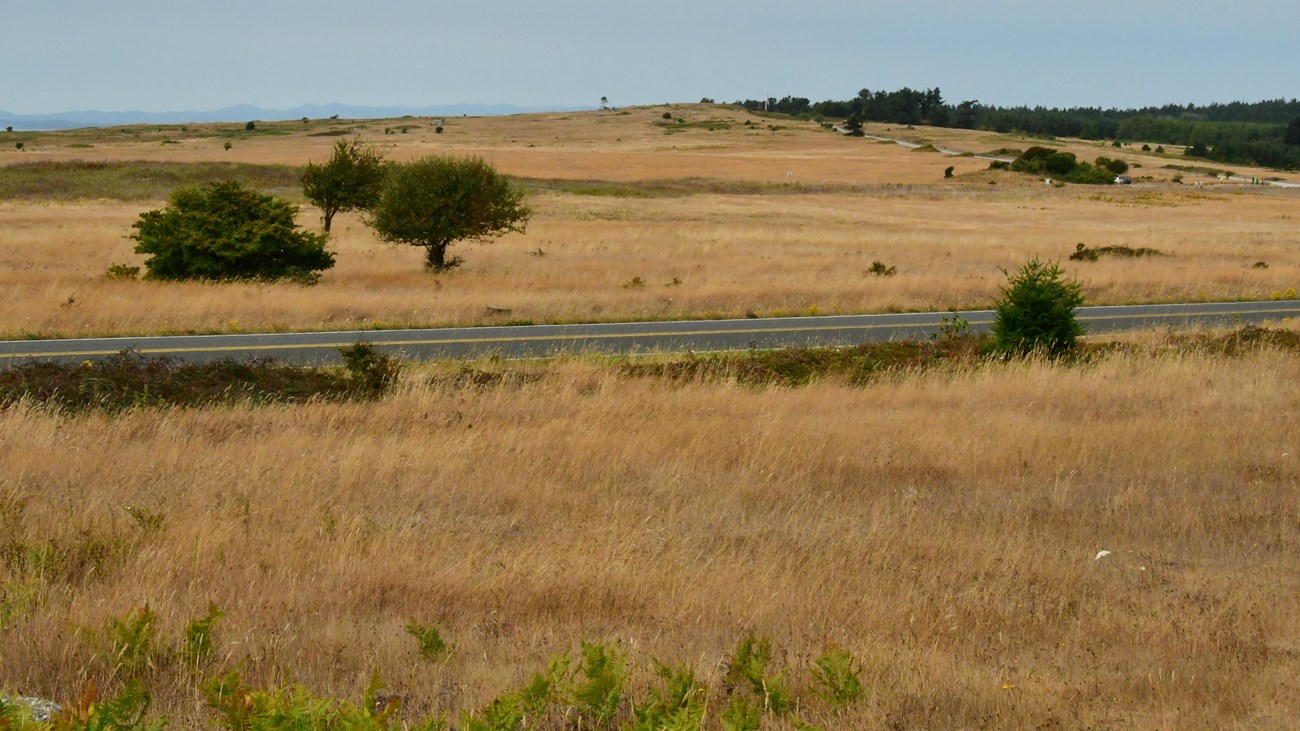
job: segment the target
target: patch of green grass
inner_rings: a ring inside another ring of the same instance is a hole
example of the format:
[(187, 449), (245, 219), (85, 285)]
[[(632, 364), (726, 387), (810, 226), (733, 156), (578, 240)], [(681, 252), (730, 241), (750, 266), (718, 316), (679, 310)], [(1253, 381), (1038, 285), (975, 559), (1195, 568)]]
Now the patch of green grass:
[(1232, 171), (1203, 166), (1174, 164), (1166, 164), (1162, 166), (1165, 169), (1177, 170), (1185, 172), (1202, 174), (1213, 177), (1222, 176), (1231, 176), (1234, 174)]
[(730, 120), (720, 119), (711, 119), (696, 121), (690, 121), (680, 118), (653, 122), (657, 126), (662, 128), (665, 134), (673, 134), (691, 130), (720, 131), (729, 129), (734, 125)]
[(300, 195), (301, 168), (284, 165), (264, 165), (245, 163), (202, 162), (194, 163), (135, 161), (75, 161), (41, 161), (0, 166), (0, 199), (47, 200), (103, 199), (127, 201), (164, 199), (175, 188), (188, 185), (200, 185), (223, 180), (236, 180), (256, 189)]
[(318, 132), (311, 133), (307, 136), (318, 137), (331, 137), (348, 136), (353, 134), (359, 132), (359, 129), (354, 127), (349, 127), (347, 128), (342, 128), (330, 129)]

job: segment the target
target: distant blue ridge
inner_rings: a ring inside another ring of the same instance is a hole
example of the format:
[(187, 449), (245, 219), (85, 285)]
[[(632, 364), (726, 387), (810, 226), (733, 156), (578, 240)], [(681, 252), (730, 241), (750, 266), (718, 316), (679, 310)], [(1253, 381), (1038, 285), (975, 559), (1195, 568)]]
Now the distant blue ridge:
[(506, 104), (455, 104), (420, 107), (390, 106), (354, 106), (334, 104), (302, 105), (288, 110), (270, 110), (248, 105), (236, 105), (209, 111), (146, 112), (140, 111), (103, 112), (91, 110), (25, 115), (0, 110), (0, 129), (11, 126), (17, 131), (43, 131), (139, 124), (172, 124), (262, 121), (288, 121), (302, 118), (321, 119), (336, 115), (345, 119), (373, 119), (409, 116), (417, 117), (440, 116), (501, 116), (530, 113), (578, 111), (595, 108), (570, 106), (533, 106), (525, 107)]

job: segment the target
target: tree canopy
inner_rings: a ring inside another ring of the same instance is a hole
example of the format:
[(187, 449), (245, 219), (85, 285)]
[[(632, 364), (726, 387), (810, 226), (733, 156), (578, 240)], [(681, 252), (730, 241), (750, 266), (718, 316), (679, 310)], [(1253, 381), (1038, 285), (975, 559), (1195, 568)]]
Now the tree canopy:
[(331, 158), (323, 164), (308, 163), (302, 175), (304, 196), (322, 210), (323, 230), (329, 233), (334, 216), (338, 213), (356, 209), (367, 209), (375, 205), (378, 200), (385, 174), (384, 163), (381, 155), (356, 139), (337, 141)]
[(838, 118), (856, 117), (862, 121), (895, 124), (916, 124), (1007, 132), (1016, 131), (1033, 135), (1148, 142), (1196, 147), (1202, 157), (1223, 162), (1256, 164), (1278, 168), (1300, 168), (1300, 104), (1300, 100), (1281, 98), (1250, 103), (1174, 104), (1128, 109), (1026, 107), (1001, 107), (968, 100), (955, 105), (943, 99), (940, 89), (919, 90), (906, 87), (893, 91), (861, 89), (853, 99), (813, 102), (794, 96), (735, 102), (750, 110)]
[(382, 194), (370, 214), (369, 223), (381, 238), (389, 242), (424, 247), (426, 251), (426, 268), (435, 271), (450, 269), (462, 263), (459, 257), (447, 258), (446, 249), (455, 242), (465, 240), (485, 242), (509, 232), (523, 232), (531, 211), (523, 201), (523, 193), (512, 186), (507, 178), (479, 157), (433, 156), (391, 166)]

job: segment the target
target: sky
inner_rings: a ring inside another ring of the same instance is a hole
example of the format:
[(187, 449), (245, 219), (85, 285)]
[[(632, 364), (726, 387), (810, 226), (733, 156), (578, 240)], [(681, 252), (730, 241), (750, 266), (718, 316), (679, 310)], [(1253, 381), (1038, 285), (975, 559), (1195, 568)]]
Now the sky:
[(173, 0), (44, 0), (7, 12), (0, 35), (0, 109), (21, 115), (75, 111), (203, 111), (244, 103), (275, 110), (328, 102), (364, 106), (425, 106), (478, 103), (541, 107), (597, 106), (602, 96), (617, 106), (794, 95), (820, 100), (852, 98), (860, 89), (939, 88), (950, 103), (970, 99), (998, 105), (1130, 107), (1171, 103), (1246, 101), (1300, 97), (1300, 4), (1294, 0), (1072, 0), (903, 0), (664, 0), (633, 2), (598, 0), (374, 0), (364, 3), (329, 0), (225, 0), (195, 3)]

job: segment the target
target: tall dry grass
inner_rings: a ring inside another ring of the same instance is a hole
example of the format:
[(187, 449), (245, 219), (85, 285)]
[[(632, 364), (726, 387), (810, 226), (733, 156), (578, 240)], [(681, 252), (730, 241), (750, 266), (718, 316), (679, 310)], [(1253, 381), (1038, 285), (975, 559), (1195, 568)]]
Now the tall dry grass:
[[(331, 241), (339, 261), (314, 288), (275, 283), (218, 285), (105, 280), (103, 274), (112, 263), (140, 264), (128, 234), (137, 214), (157, 204), (73, 203), (58, 205), (0, 204), (0, 336), (285, 329), (338, 329), (384, 325), (482, 324), (501, 320), (486, 308), (510, 309), (509, 319), (535, 322), (821, 312), (854, 312), (985, 307), (996, 297), (1004, 268), (1014, 268), (1033, 255), (1063, 260), (1070, 275), (1080, 278), (1090, 303), (1267, 298), (1300, 284), (1300, 267), (1286, 193), (1229, 194), (1035, 189), (968, 186), (947, 188), (864, 188), (860, 192), (624, 198), (544, 192), (531, 197), (538, 212), (525, 235), (511, 235), (490, 246), (458, 245), (468, 264), (450, 275), (431, 276), (422, 271), (420, 250), (383, 244), (353, 215), (341, 217)], [(1169, 254), (1164, 258), (1075, 264), (1064, 261), (1080, 241), (1090, 246), (1152, 247)], [(881, 279), (866, 272), (876, 260), (898, 268), (898, 275)]]
[[(1018, 174), (987, 172), (987, 160), (948, 157), (834, 135), (809, 122), (770, 119), (723, 108), (676, 104), (671, 122), (660, 119), (664, 107), (594, 113), (450, 120), (441, 136), (424, 119), (407, 134), (383, 134), (395, 121), (278, 123), (249, 138), (203, 126), (99, 133), (90, 149), (86, 132), (46, 134), (25, 153), (5, 153), (0, 164), (39, 159), (147, 159), (197, 162), (215, 160), (294, 164), (324, 160), (338, 137), (314, 136), (331, 129), (359, 134), (397, 160), (443, 152), (484, 155), (510, 175), (537, 180), (589, 181), (589, 192), (620, 192), (610, 184), (641, 184), (635, 195), (583, 195), (566, 186), (542, 185), (529, 197), (537, 212), (526, 233), (490, 245), (453, 247), (468, 263), (450, 276), (426, 276), (418, 249), (381, 244), (356, 216), (341, 216), (331, 242), (339, 262), (314, 289), (287, 285), (204, 285), (103, 280), (109, 264), (140, 264), (128, 236), (134, 218), (162, 202), (0, 202), (0, 337), (196, 331), (351, 328), (384, 325), (488, 324), (506, 319), (532, 322), (935, 309), (988, 306), (1004, 279), (999, 268), (1016, 267), (1031, 256), (1063, 260), (1077, 245), (1155, 247), (1170, 257), (1066, 266), (1095, 304), (1269, 297), (1300, 285), (1300, 257), (1294, 244), (1294, 191), (1231, 186), (1201, 190), (1169, 184), (1159, 159), (1097, 148), (1097, 153), (1145, 160), (1155, 180), (1144, 188), (1050, 188)], [(895, 130), (978, 151), (1024, 142), (965, 131)], [(660, 189), (655, 181), (712, 180), (698, 195)], [(865, 273), (876, 260), (897, 268), (897, 276), (882, 279)], [(299, 220), (316, 226), (316, 212), (307, 207)], [(948, 164), (958, 169), (953, 181), (942, 178)], [(502, 318), (487, 308), (512, 310)]]
[[(35, 584), (41, 600), (0, 630), (0, 687), (71, 699), (87, 678), (115, 688), (101, 644), (104, 622), (148, 602), (169, 639), (213, 600), (227, 613), (218, 635), (218, 665), (240, 666), (254, 683), (300, 681), (318, 693), (354, 696), (376, 668), (412, 709), (477, 707), (584, 638), (617, 641), (645, 666), (650, 656), (690, 663), (717, 689), (720, 662), (745, 630), (768, 634), (795, 679), (830, 642), (847, 647), (863, 660), (869, 698), (827, 728), (1291, 728), (1298, 714), (1300, 512), (1300, 405), (1295, 354), (1264, 350), (1233, 358), (1192, 353), (1115, 354), (1083, 367), (1028, 363), (898, 375), (859, 389), (831, 382), (790, 390), (632, 380), (586, 361), (534, 367), (538, 377), (471, 389), (413, 374), (401, 392), (377, 404), (155, 411), (62, 418), (30, 406), (0, 413), (0, 544), (52, 542), (81, 560), (47, 576), (3, 578)], [(174, 668), (145, 675), (158, 691), (157, 706), (184, 729), (204, 724), (188, 679)], [(410, 620), (438, 624), (456, 647), (446, 664), (425, 664), (402, 627)], [(128, 509), (163, 519), (157, 530), (131, 517)]]

